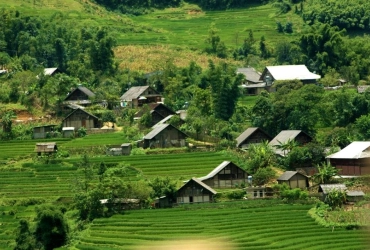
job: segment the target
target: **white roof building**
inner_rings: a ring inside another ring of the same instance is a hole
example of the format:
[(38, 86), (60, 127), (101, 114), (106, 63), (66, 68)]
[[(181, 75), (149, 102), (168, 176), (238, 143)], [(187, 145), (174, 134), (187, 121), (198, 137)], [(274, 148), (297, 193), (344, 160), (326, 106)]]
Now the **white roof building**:
[(299, 80), (305, 83), (314, 82), (315, 82), (322, 77), (321, 76), (311, 72), (308, 69), (305, 65), (282, 65), (278, 66), (266, 66), (266, 67), (263, 72), (260, 79), (268, 82), (269, 78), (272, 82), (276, 80)]

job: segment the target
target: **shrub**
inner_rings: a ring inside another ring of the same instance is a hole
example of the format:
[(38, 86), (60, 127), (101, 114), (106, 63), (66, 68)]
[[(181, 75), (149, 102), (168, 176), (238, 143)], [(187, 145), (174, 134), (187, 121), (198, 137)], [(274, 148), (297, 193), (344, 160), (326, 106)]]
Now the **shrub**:
[(243, 190), (237, 190), (227, 193), (227, 198), (231, 200), (240, 199), (242, 199), (245, 195), (245, 191)]

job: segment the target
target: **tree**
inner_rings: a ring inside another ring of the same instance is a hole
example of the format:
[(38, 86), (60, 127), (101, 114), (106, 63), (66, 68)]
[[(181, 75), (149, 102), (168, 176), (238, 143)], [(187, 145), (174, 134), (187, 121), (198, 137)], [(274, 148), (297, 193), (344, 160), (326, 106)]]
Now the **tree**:
[(157, 177), (149, 181), (149, 185), (153, 190), (151, 194), (151, 198), (158, 198), (164, 196), (165, 196), (171, 200), (174, 201), (176, 197), (177, 186), (176, 182), (172, 180), (168, 177)]
[(221, 41), (221, 39), (217, 33), (218, 33), (218, 30), (216, 29), (214, 24), (212, 23), (210, 28), (208, 36), (206, 40), (206, 43), (210, 45), (210, 48), (208, 48), (205, 50), (209, 53), (214, 54), (219, 57), (222, 58), (226, 58), (227, 56), (227, 50), (225, 45), (224, 42)]
[(68, 242), (69, 228), (66, 220), (63, 214), (60, 209), (60, 208), (52, 206), (45, 206), (45, 205), (36, 208), (37, 217), (36, 218), (35, 237), (36, 241), (42, 244), (45, 250), (51, 250), (55, 248), (60, 247), (64, 245)]
[(10, 110), (11, 111), (3, 111), (1, 118), (2, 127), (3, 131), (3, 139), (11, 139), (13, 138), (12, 129), (13, 119), (17, 118), (16, 117), (16, 113), (15, 115), (14, 111)]
[(275, 161), (275, 154), (267, 142), (263, 142), (265, 143), (258, 144), (254, 144), (249, 147), (248, 152), (247, 170), (252, 173), (256, 173), (258, 169), (264, 168), (271, 167)]
[(327, 204), (332, 208), (334, 209), (340, 207), (345, 203), (346, 199), (346, 192), (343, 190), (334, 189), (327, 193), (327, 194), (324, 201)]
[(318, 184), (325, 184), (330, 183), (330, 182), (334, 176), (336, 176), (338, 172), (338, 170), (329, 163), (325, 163), (320, 166), (319, 164), (317, 167), (318, 171), (317, 173), (313, 175), (313, 180)]
[(271, 54), (268, 48), (266, 43), (265, 38), (263, 35), (260, 40), (259, 46), (260, 52), (260, 54), (261, 58), (266, 59), (269, 57), (270, 57)]
[(16, 236), (16, 245), (14, 248), (14, 250), (32, 250), (37, 249), (36, 244), (35, 237), (34, 239), (33, 234), (30, 230), (28, 221), (22, 219), (19, 221), (19, 225), (17, 229)]

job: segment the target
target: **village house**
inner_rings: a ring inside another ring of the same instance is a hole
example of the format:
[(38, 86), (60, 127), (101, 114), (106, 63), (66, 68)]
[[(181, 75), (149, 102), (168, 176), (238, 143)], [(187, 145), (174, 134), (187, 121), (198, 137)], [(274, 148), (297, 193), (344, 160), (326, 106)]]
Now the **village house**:
[(217, 193), (216, 191), (198, 179), (193, 177), (192, 179), (191, 179), (187, 182), (178, 190), (176, 194), (177, 198), (177, 204), (190, 203), (214, 202), (214, 197)]
[(81, 86), (79, 86), (70, 92), (64, 100), (64, 105), (71, 109), (78, 109), (76, 108), (85, 109), (83, 108), (92, 104), (92, 103), (91, 99), (95, 97), (95, 93), (94, 93), (90, 90), (88, 88)]
[(87, 128), (85, 129), (90, 130), (94, 128), (99, 128), (101, 127), (101, 123), (97, 117), (80, 108), (76, 108), (78, 109), (73, 110), (69, 115), (64, 118), (63, 123), (63, 127), (74, 127), (75, 131), (82, 127)]
[(201, 181), (207, 185), (213, 188), (234, 188), (237, 186), (245, 185), (248, 181), (248, 175), (246, 171), (238, 166), (232, 162), (228, 161), (224, 161), (219, 165), (207, 175), (203, 177), (197, 178)]
[(146, 148), (156, 148), (179, 147), (184, 147), (187, 145), (186, 141), (187, 135), (175, 127), (170, 124), (159, 124), (155, 126), (154, 126), (152, 131), (148, 133), (148, 134), (144, 136), (143, 146), (144, 150)]
[(260, 80), (266, 82), (267, 86), (271, 86), (274, 82), (275, 81), (300, 80), (303, 84), (316, 83), (319, 78), (320, 80), (321, 76), (310, 72), (305, 65), (281, 65), (279, 66), (266, 66), (262, 74), (261, 75)]
[(42, 143), (36, 143), (34, 152), (35, 151), (39, 157), (40, 156), (43, 154), (51, 154), (56, 153), (58, 149), (57, 146), (56, 142), (44, 142)]
[(136, 87), (132, 87), (128, 90), (120, 97), (121, 107), (135, 108), (143, 106), (145, 104), (162, 102), (162, 95), (158, 93), (155, 89), (149, 86), (134, 86)]
[(279, 185), (280, 184), (286, 184), (292, 189), (296, 188), (305, 189), (309, 187), (309, 180), (307, 176), (296, 171), (286, 171), (277, 179)]
[(248, 95), (256, 95), (260, 94), (263, 90), (269, 91), (270, 87), (265, 84), (267, 83), (260, 79), (261, 77), (261, 73), (256, 71), (255, 69), (251, 67), (246, 67), (248, 68), (238, 68), (236, 73), (238, 74), (242, 74), (245, 76), (245, 80), (241, 86), (239, 86), (243, 89), (243, 94)]
[(271, 146), (276, 154), (278, 155), (285, 156), (288, 152), (281, 148), (280, 146), (290, 142), (290, 141), (294, 141), (298, 145), (304, 145), (312, 141), (312, 137), (300, 130), (283, 130), (275, 137), (269, 142), (269, 146)]
[(55, 127), (58, 125), (43, 125), (41, 126), (37, 126), (33, 127), (33, 139), (41, 139), (51, 137), (53, 137), (54, 131), (55, 133)]
[(344, 176), (353, 176), (370, 175), (370, 141), (355, 141), (350, 144), (338, 152), (330, 155), (326, 157), (327, 161), (333, 166), (338, 169), (339, 175)]
[(249, 145), (252, 144), (256, 144), (264, 142), (268, 142), (273, 138), (261, 129), (257, 127), (251, 127), (247, 129), (241, 134), (236, 138), (237, 144), (235, 145), (239, 148), (244, 149), (248, 149)]

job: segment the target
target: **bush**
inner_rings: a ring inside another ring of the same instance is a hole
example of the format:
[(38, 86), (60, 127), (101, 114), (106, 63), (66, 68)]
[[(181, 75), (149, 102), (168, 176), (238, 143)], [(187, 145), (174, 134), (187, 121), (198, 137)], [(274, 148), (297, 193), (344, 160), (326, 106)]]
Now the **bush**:
[(227, 193), (227, 198), (231, 200), (242, 199), (245, 195), (245, 191), (243, 190), (237, 190)]

